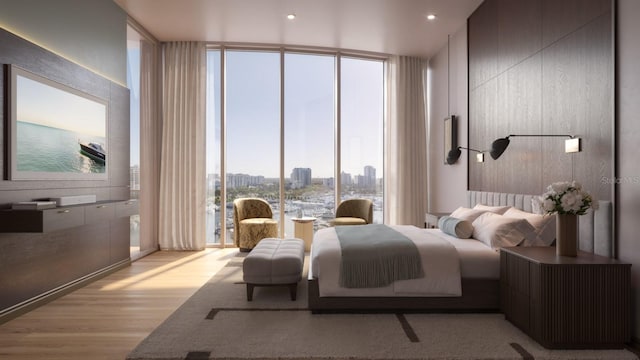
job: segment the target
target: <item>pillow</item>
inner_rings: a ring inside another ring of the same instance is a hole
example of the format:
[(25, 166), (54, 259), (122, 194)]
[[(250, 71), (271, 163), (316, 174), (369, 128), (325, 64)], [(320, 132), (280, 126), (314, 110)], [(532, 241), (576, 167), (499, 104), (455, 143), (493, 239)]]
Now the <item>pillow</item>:
[(500, 214), (501, 215), (505, 213), (512, 206), (491, 206), (480, 204), (476, 204), (473, 209), (487, 211), (494, 213)]
[(504, 216), (514, 218), (525, 219), (535, 228), (536, 236), (533, 241), (526, 241), (521, 245), (526, 246), (550, 246), (556, 238), (556, 218), (552, 215), (544, 215), (527, 212), (516, 208), (511, 208), (504, 213)]
[(482, 215), (482, 214), (487, 211), (481, 210), (477, 210), (463, 207), (459, 207), (450, 214), (450, 216), (456, 218), (467, 221), (472, 222), (479, 216)]
[(442, 216), (438, 221), (438, 226), (441, 231), (452, 236), (463, 239), (470, 238), (473, 233), (473, 227), (471, 222), (453, 217), (449, 216)]
[(486, 212), (478, 217), (472, 224), (473, 228), (473, 237), (496, 250), (502, 247), (517, 246), (526, 239), (532, 242), (535, 238), (535, 229), (527, 220), (507, 217), (491, 212)]

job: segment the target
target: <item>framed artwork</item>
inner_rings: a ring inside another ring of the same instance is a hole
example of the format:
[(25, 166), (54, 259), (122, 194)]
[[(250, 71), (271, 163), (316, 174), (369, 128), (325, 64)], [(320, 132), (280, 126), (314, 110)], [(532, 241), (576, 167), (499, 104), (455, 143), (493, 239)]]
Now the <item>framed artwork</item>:
[(450, 115), (449, 117), (445, 118), (444, 123), (444, 154), (443, 158), (444, 160), (444, 164), (446, 165), (448, 164), (447, 159), (448, 153), (453, 149), (457, 148), (457, 117), (454, 115)]
[(9, 108), (8, 124), (9, 180), (107, 180), (108, 159), (107, 148), (107, 118), (108, 101), (102, 99), (27, 71), (11, 64), (8, 69)]

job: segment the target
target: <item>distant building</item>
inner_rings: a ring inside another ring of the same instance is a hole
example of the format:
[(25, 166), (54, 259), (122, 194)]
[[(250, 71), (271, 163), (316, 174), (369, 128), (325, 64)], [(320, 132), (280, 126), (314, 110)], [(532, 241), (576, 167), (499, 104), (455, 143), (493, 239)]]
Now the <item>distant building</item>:
[(364, 171), (363, 183), (359, 185), (362, 187), (371, 188), (375, 188), (376, 184), (376, 169), (372, 166), (365, 166)]
[(343, 172), (341, 172), (341, 185), (352, 185), (353, 183), (352, 177), (351, 174)]
[(335, 182), (333, 177), (329, 178), (326, 178), (322, 179), (322, 183), (325, 187), (333, 189), (335, 186)]
[(296, 189), (303, 188), (311, 185), (311, 176), (312, 172), (310, 168), (294, 168), (291, 173), (290, 180), (291, 178), (291, 188)]
[(258, 186), (263, 184), (265, 179), (264, 176), (255, 176), (244, 174), (232, 174), (230, 173), (226, 175), (226, 188), (234, 188), (254, 186)]

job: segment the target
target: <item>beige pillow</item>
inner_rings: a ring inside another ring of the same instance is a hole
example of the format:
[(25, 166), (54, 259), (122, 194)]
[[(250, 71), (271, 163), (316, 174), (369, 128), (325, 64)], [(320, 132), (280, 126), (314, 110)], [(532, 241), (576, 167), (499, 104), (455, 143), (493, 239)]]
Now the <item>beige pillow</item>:
[(505, 212), (503, 216), (514, 218), (525, 219), (535, 228), (536, 236), (533, 241), (526, 240), (522, 245), (527, 246), (550, 246), (556, 238), (556, 218), (552, 215), (542, 215), (528, 212), (512, 207)]
[(525, 219), (510, 218), (502, 215), (490, 212), (486, 212), (478, 217), (472, 224), (473, 228), (473, 238), (477, 239), (492, 248), (497, 250), (502, 247), (506, 247), (517, 246), (525, 240), (532, 241), (536, 236), (534, 227)]
[(449, 216), (451, 217), (472, 222), (479, 216), (486, 212), (487, 211), (467, 208), (465, 207), (459, 207), (455, 210)]
[(501, 215), (505, 213), (512, 206), (490, 206), (482, 204), (476, 204), (473, 209), (486, 211), (496, 213)]

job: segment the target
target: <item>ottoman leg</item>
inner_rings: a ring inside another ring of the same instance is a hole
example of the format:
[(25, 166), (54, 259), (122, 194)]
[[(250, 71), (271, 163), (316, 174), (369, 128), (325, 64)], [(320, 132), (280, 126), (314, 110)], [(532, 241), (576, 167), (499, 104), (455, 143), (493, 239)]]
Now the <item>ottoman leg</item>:
[(290, 295), (291, 297), (291, 301), (296, 301), (297, 289), (297, 283), (293, 283), (295, 284), (289, 284)]
[(247, 289), (246, 287), (247, 297), (247, 301), (252, 301), (252, 298), (254, 286), (255, 285), (247, 283)]

